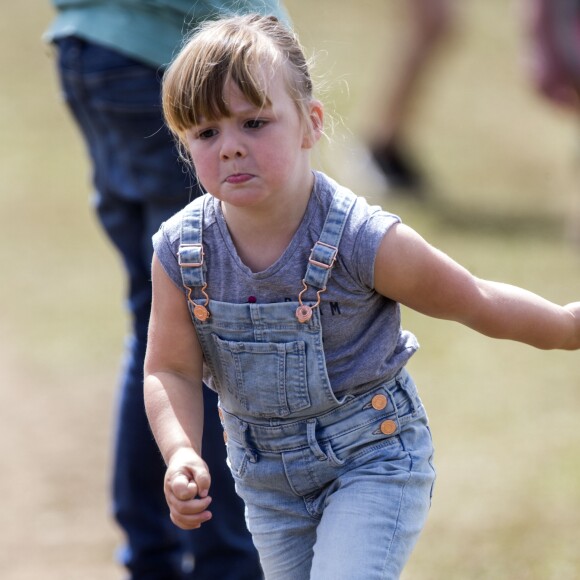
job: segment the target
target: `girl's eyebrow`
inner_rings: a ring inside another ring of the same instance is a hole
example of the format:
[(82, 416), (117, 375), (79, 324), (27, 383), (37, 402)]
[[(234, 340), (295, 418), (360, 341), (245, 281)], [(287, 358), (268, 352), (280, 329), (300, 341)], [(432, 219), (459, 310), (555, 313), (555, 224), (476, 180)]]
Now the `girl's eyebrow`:
[(236, 110), (230, 110), (231, 115), (247, 116), (253, 116), (261, 114), (263, 112), (270, 111), (271, 107), (265, 105), (263, 106), (256, 106), (252, 105), (247, 107), (243, 107)]
[(268, 111), (272, 109), (273, 105), (270, 103), (265, 102), (262, 104), (255, 104), (249, 101), (245, 101), (240, 107), (235, 110), (234, 111), (229, 104), (227, 108), (230, 114), (238, 114), (242, 115), (247, 114), (253, 114), (257, 112)]

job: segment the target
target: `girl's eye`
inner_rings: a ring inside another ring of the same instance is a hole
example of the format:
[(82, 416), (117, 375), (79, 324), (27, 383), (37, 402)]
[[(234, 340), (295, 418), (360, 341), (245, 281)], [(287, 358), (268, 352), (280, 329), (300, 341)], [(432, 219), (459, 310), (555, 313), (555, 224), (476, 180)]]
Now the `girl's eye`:
[(199, 132), (198, 131), (197, 137), (198, 139), (203, 140), (208, 139), (216, 135), (217, 131), (214, 129), (207, 129)]
[(253, 119), (246, 121), (245, 126), (250, 129), (258, 129), (262, 127), (266, 124), (266, 121), (261, 120), (257, 119)]

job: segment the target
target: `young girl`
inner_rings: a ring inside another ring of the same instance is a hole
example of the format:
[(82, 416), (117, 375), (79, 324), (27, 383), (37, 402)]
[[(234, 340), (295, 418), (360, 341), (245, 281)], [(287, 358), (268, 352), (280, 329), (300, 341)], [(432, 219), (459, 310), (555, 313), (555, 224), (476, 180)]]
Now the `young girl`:
[(167, 465), (165, 492), (173, 521), (182, 528), (197, 528), (211, 518), (210, 475), (202, 456), (202, 378), (218, 393), (230, 468), (247, 509), (247, 519), (267, 580), (397, 579), (426, 520), (433, 485), (432, 446), (425, 410), (405, 366), (418, 347), (415, 337), (400, 327), (399, 302), (430, 316), (458, 321), (488, 336), (522, 341), (540, 348), (580, 349), (580, 302), (562, 308), (520, 288), (478, 279), (428, 243), (395, 216), (373, 207), (323, 174), (311, 171), (309, 153), (323, 131), (323, 107), (313, 96), (308, 67), (296, 37), (273, 17), (247, 16), (208, 23), (187, 43), (164, 77), (164, 108), (167, 122), (186, 151), (207, 194), (166, 222), (154, 239), (153, 284), (154, 295), (145, 370), (146, 407), (153, 431)]

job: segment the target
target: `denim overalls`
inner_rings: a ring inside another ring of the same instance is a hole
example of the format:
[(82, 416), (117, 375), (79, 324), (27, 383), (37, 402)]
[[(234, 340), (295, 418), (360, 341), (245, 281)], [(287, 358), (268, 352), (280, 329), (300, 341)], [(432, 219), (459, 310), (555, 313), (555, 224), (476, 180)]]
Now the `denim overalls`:
[[(189, 290), (188, 304), (205, 359), (220, 400), (220, 414), (226, 434), (228, 459), (238, 492), (246, 504), (248, 525), (257, 547), (267, 580), (379, 580), (398, 578), (427, 517), (435, 474), (431, 462), (433, 451), (426, 415), (414, 384), (405, 370), (360, 396), (347, 395), (338, 401), (329, 383), (322, 340), (320, 311), (314, 303), (304, 304), (297, 291), (297, 302), (232, 304), (211, 300), (211, 289), (205, 286), (205, 267), (211, 267), (211, 254), (205, 258), (202, 243), (202, 203), (193, 203), (183, 219), (179, 259), (184, 284)], [(319, 298), (328, 281), (348, 214), (354, 200), (353, 194), (338, 187), (321, 234), (305, 267), (304, 290)], [(191, 295), (201, 292), (205, 299), (195, 302)]]

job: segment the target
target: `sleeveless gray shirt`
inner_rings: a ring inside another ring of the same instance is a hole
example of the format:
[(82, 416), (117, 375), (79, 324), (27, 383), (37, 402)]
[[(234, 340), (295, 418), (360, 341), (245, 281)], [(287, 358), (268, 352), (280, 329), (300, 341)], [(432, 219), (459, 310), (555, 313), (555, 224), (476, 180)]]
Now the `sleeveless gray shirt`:
[[(349, 215), (326, 292), (322, 292), (320, 307), (324, 349), (328, 373), (334, 393), (339, 397), (349, 394), (358, 394), (394, 377), (402, 369), (419, 346), (412, 334), (401, 329), (399, 304), (374, 292), (374, 266), (377, 250), (386, 232), (399, 218), (367, 203), (363, 198), (358, 197)], [(218, 201), (207, 193), (203, 200), (203, 242), (205, 255), (207, 290), (210, 299), (231, 303), (296, 301), (300, 292), (311, 249), (319, 238), (337, 184), (323, 173), (315, 172), (315, 184), (302, 222), (284, 253), (272, 266), (261, 272), (253, 272), (239, 259)], [(185, 293), (177, 258), (182, 216), (180, 212), (163, 224), (153, 240), (156, 255), (171, 280)], [(303, 298), (312, 303), (316, 296), (315, 289), (310, 289)], [(191, 297), (204, 303), (201, 294)]]

